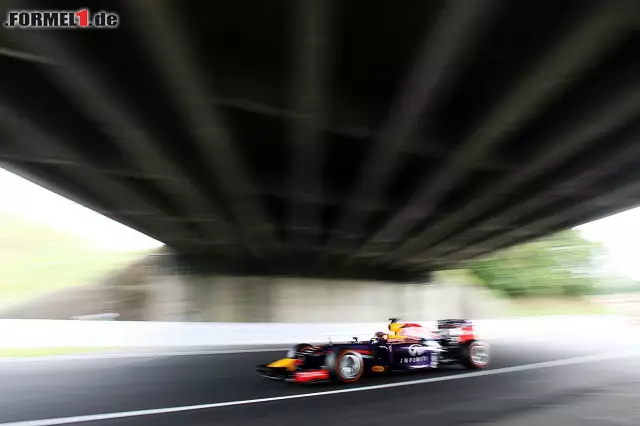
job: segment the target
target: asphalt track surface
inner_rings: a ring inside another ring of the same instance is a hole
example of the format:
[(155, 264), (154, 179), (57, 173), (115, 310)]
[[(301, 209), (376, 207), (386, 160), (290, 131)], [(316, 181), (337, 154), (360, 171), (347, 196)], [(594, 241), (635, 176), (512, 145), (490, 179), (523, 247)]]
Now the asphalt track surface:
[[(640, 425), (640, 352), (617, 356), (625, 351), (638, 351), (627, 342), (609, 341), (601, 336), (594, 336), (593, 340), (581, 342), (560, 341), (552, 343), (493, 343), (494, 357), (492, 368), (478, 375), (457, 367), (364, 379), (356, 385), (294, 385), (263, 379), (255, 374), (254, 366), (279, 357), (279, 352), (261, 352), (149, 357), (143, 356), (108, 359), (88, 359), (0, 364), (0, 426), (15, 422), (25, 426), (68, 423), (95, 425), (155, 425), (317, 425), (338, 424), (361, 425), (409, 425), (422, 424), (455, 425)], [(132, 417), (128, 412), (155, 409)], [(167, 412), (175, 407), (188, 407), (185, 411)], [(108, 413), (117, 413), (118, 418), (105, 418)], [(240, 405), (214, 405), (225, 401)], [(300, 398), (294, 395), (315, 394)], [(204, 404), (205, 408), (192, 407)]]

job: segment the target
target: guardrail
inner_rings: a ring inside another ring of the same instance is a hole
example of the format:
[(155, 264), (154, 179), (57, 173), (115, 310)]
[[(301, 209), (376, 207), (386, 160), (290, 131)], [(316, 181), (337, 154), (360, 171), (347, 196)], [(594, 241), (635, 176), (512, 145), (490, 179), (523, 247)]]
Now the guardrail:
[[(0, 347), (24, 348), (43, 347), (154, 347), (166, 346), (173, 347), (233, 345), (286, 344), (301, 342), (317, 342), (326, 341), (330, 338), (335, 341), (346, 340), (351, 338), (368, 339), (377, 331), (386, 330), (388, 322), (342, 324), (326, 323), (292, 324), (286, 323), (202, 323), (99, 321), (57, 320), (0, 320)], [(629, 325), (626, 317), (604, 315), (600, 316), (565, 316), (479, 320), (473, 321), (480, 336), (487, 339), (513, 339), (525, 337), (529, 339), (544, 339), (550, 336), (557, 337), (559, 333), (576, 336), (581, 335), (597, 335), (602, 332), (610, 336), (618, 331), (623, 334)], [(421, 322), (425, 327), (434, 327), (434, 322)]]

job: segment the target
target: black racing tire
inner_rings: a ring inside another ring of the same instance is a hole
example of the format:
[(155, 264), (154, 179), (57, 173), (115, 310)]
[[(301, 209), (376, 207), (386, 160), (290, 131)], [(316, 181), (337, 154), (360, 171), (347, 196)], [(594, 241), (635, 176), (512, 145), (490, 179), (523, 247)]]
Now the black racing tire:
[(361, 354), (352, 350), (343, 350), (337, 355), (333, 369), (334, 377), (339, 381), (343, 383), (351, 383), (355, 382), (361, 378), (365, 370), (365, 364)]
[(474, 369), (483, 369), (488, 367), (491, 361), (491, 346), (485, 342), (473, 340), (464, 344), (460, 349), (460, 361), (465, 368)]

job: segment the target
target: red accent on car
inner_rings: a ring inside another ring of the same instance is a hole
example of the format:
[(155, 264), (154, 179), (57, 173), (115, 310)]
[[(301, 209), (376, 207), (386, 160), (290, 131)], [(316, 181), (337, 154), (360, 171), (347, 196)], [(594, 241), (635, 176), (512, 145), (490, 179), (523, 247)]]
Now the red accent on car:
[(372, 353), (373, 352), (369, 350), (359, 349), (355, 349), (354, 351), (364, 355), (371, 355)]
[(316, 380), (325, 380), (329, 379), (329, 371), (323, 370), (311, 370), (307, 371), (296, 372), (294, 376), (294, 382), (306, 382)]
[(401, 328), (409, 328), (416, 327), (420, 328), (423, 327), (419, 324), (413, 323), (404, 323)]
[(473, 330), (473, 326), (466, 326), (462, 327), (462, 333), (459, 337), (459, 343), (464, 343), (470, 340), (474, 340), (475, 339), (475, 335)]

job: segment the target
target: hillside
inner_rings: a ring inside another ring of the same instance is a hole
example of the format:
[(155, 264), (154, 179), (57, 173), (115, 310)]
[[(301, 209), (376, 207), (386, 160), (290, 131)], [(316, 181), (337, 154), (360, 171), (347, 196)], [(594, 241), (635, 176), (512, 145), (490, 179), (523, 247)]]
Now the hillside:
[(69, 287), (92, 283), (109, 271), (121, 267), (145, 254), (109, 251), (96, 248), (89, 242), (85, 240), (39, 223), (35, 223), (5, 212), (0, 212), (0, 306), (24, 300), (50, 292)]

